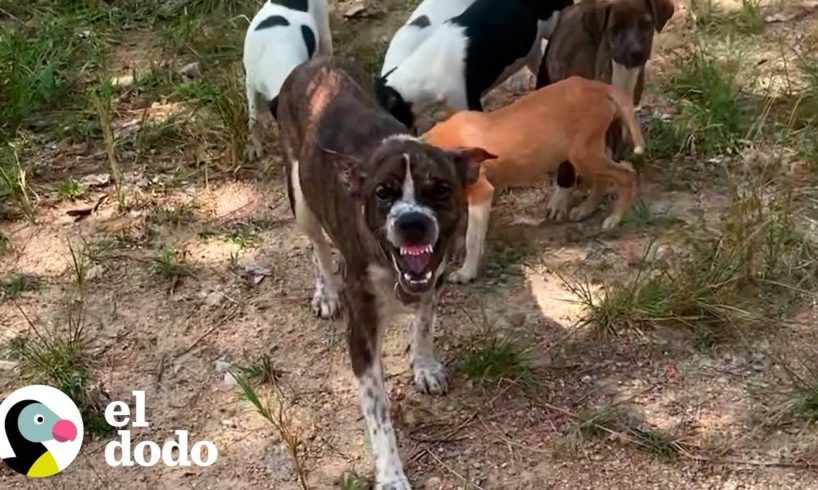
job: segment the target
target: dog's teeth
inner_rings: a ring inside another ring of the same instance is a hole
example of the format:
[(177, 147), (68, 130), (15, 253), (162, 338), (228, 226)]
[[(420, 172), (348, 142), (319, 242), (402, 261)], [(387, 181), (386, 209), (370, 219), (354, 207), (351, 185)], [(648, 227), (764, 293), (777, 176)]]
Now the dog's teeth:
[(403, 275), (405, 280), (411, 280), (411, 276), (407, 273), (404, 273)]
[(403, 247), (401, 247), (400, 250), (400, 255), (402, 256), (407, 254), (407, 249)]
[(432, 253), (433, 251), (433, 249), (431, 245), (427, 245), (424, 251), (427, 253)]
[(432, 276), (432, 271), (428, 271), (425, 276), (425, 280), (428, 281)]

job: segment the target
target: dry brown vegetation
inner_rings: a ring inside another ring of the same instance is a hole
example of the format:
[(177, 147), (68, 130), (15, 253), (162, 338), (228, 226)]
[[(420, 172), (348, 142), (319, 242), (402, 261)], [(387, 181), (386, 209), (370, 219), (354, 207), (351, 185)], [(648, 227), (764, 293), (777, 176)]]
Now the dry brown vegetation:
[[(487, 489), (558, 488), (818, 488), (818, 293), (818, 9), (801, 1), (693, 1), (677, 5), (677, 14), (657, 41), (642, 118), (650, 153), (640, 164), (640, 202), (620, 229), (599, 233), (602, 212), (582, 224), (543, 221), (549, 182), (504, 193), (496, 202), (483, 277), (472, 286), (448, 288), (441, 301), (438, 343), (454, 374), (449, 396), (434, 399), (413, 393), (401, 323), (386, 336), (387, 382), (407, 472), (418, 488)], [(268, 127), (267, 158), (252, 164), (242, 159), (246, 125), (240, 62), (243, 34), (257, 3), (244, 0), (37, 0), (0, 2), (0, 396), (29, 382), (45, 382), (67, 391), (83, 410), (87, 433), (82, 455), (67, 472), (46, 482), (25, 482), (0, 465), (0, 486), (43, 488), (367, 488), (371, 467), (340, 325), (314, 320), (307, 307), (313, 283), (307, 241), (295, 232), (282, 184), (275, 127)], [(179, 427), (219, 445), (220, 461), (206, 470), (108, 469), (101, 453), (111, 433), (100, 414), (110, 399), (127, 399), (133, 389), (146, 390), (150, 428), (134, 431), (134, 439), (163, 440)], [(347, 19), (352, 1), (335, 5), (333, 30), (338, 53), (374, 70), (392, 32), (414, 6), (412, 1), (363, 2), (364, 11)], [(490, 109), (505, 104), (512, 95), (502, 87), (488, 97)]]

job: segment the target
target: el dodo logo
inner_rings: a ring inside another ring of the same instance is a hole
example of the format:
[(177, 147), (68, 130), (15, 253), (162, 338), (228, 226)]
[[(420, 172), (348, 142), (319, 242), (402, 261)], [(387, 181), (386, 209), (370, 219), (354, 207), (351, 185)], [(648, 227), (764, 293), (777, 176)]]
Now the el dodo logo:
[(73, 462), (81, 449), (83, 433), (83, 424), (79, 410), (69, 397), (57, 389), (42, 385), (30, 385), (14, 392), (0, 404), (0, 459), (15, 471), (32, 478), (42, 478), (49, 477), (61, 472)]

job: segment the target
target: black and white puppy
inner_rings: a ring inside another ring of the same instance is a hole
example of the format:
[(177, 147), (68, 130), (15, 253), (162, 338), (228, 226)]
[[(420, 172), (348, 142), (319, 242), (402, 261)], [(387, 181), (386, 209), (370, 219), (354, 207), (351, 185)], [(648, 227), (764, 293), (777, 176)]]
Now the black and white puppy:
[(410, 15), (405, 24), (398, 29), (389, 44), (382, 67), (381, 76), (386, 74), (405, 60), (444, 22), (460, 14), (477, 0), (424, 0)]
[(257, 120), (258, 116), (257, 107), (260, 101), (269, 106), (273, 118), (277, 117), (278, 94), (284, 81), (295, 67), (307, 61), (317, 54), (332, 55), (332, 42), (326, 0), (267, 0), (252, 20), (245, 36), (243, 57), (248, 111), (249, 142), (246, 152), (249, 159), (258, 158), (263, 153)]
[(408, 127), (413, 128), (417, 117), (434, 106), (443, 105), (451, 112), (466, 110), (482, 110), (481, 97), (527, 65), (533, 73), (537, 72), (542, 54), (542, 40), (550, 35), (556, 25), (560, 10), (572, 4), (572, 0), (477, 0), (460, 14), (439, 26), (402, 62), (382, 75), (375, 83), (379, 103)]

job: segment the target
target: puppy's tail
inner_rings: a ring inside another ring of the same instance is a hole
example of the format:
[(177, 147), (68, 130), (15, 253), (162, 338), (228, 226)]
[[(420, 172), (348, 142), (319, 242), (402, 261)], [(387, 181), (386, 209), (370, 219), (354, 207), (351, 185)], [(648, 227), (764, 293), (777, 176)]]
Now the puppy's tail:
[(629, 132), (634, 145), (634, 153), (640, 155), (644, 153), (645, 142), (641, 130), (640, 125), (637, 120), (635, 114), (632, 101), (626, 94), (616, 87), (608, 85), (608, 96), (614, 107), (615, 111), (614, 117), (622, 121)]

